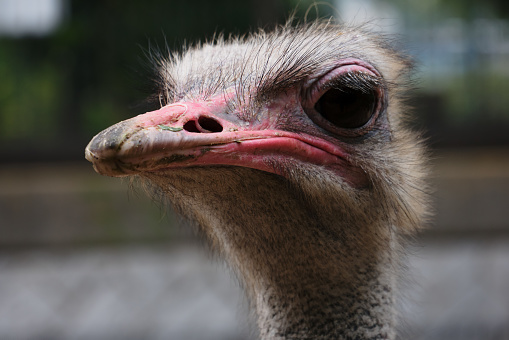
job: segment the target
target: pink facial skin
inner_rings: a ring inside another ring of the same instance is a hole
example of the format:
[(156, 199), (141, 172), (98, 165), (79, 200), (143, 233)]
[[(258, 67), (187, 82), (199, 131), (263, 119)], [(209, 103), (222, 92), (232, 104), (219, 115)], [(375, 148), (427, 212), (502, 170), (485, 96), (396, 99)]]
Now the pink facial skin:
[[(225, 114), (227, 105), (232, 95), (221, 94), (206, 101), (188, 102), (178, 102), (119, 123), (101, 132), (91, 141), (86, 150), (86, 158), (93, 163), (96, 171), (102, 174), (117, 177), (131, 175), (143, 172), (154, 172), (177, 168), (213, 165), (228, 165), (252, 168), (285, 176), (281, 171), (282, 167), (276, 165), (291, 162), (310, 163), (327, 168), (343, 178), (346, 182), (355, 187), (365, 187), (368, 181), (363, 171), (350, 163), (345, 149), (337, 145), (325, 136), (321, 139), (316, 133), (292, 132), (279, 129), (273, 121), (275, 115), (262, 115), (270, 117), (254, 123), (249, 123), (240, 119), (234, 114)], [(265, 111), (281, 112), (288, 108), (288, 101), (273, 101)], [(358, 68), (358, 64), (349, 67)]]

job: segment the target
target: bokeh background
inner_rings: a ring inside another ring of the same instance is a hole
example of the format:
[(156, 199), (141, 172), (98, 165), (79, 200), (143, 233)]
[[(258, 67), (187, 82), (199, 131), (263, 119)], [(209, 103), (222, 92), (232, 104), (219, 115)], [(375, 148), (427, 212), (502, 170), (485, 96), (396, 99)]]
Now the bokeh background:
[(408, 300), (400, 305), (402, 319), (400, 339), (509, 339), (509, 2), (501, 0), (401, 0), (323, 1), (314, 8), (308, 0), (255, 0), (143, 1), (0, 0), (0, 339), (247, 339), (255, 337), (241, 291), (223, 265), (208, 255), (186, 227), (170, 211), (151, 202), (140, 189), (130, 188), (126, 181), (98, 176), (84, 159), (84, 148), (93, 135), (114, 123), (154, 108), (145, 100), (152, 90), (144, 53), (150, 45), (177, 50), (179, 46), (212, 37), (215, 32), (239, 34), (284, 22), (295, 7), (299, 18), (331, 16), (349, 23), (370, 22), (373, 30), (397, 35), (398, 46), (416, 58), (416, 88), (409, 99), (415, 108), (415, 126), (426, 133), (433, 158), (431, 165), (435, 216), (410, 249), (409, 268), (402, 289)]

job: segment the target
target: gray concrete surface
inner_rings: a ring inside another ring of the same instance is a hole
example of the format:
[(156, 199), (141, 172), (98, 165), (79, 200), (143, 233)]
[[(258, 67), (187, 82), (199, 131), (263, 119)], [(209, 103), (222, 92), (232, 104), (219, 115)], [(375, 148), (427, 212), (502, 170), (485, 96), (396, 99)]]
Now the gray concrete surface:
[(444, 240), (423, 240), (421, 246), (411, 250), (408, 264), (409, 272), (404, 275), (408, 280), (402, 290), (406, 299), (400, 306), (403, 321), (401, 339), (429, 340), (433, 339), (450, 340), (509, 340), (509, 238), (480, 239), (476, 237)]
[[(167, 245), (107, 247), (67, 250), (32, 250), (0, 254), (0, 339), (252, 339), (246, 305), (240, 290), (228, 271), (221, 265), (210, 259), (196, 242), (175, 246)], [(482, 340), (496, 339), (503, 340), (509, 339), (509, 242), (505, 240), (486, 240), (482, 242), (464, 240), (460, 242), (427, 242), (412, 250), (413, 255), (409, 259), (410, 271), (405, 274), (405, 303), (400, 306), (402, 313), (401, 339)]]
[(223, 267), (208, 260), (201, 248), (194, 245), (172, 247), (161, 246), (98, 248), (75, 250), (34, 250), (0, 255), (0, 339), (190, 339), (245, 339), (249, 337), (244, 302), (239, 290)]

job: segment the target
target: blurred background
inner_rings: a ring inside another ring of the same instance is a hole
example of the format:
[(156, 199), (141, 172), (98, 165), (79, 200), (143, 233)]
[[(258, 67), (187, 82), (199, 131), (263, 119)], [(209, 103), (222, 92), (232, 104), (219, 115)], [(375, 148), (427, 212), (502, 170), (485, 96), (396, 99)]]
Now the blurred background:
[[(142, 1), (0, 0), (0, 339), (251, 339), (253, 334), (242, 293), (224, 266), (210, 257), (172, 213), (156, 205), (125, 181), (98, 176), (84, 159), (84, 149), (91, 137), (106, 127), (150, 109), (144, 99), (152, 93), (143, 50), (156, 45), (176, 50), (179, 46), (212, 37), (215, 32), (242, 34), (260, 26), (268, 28), (284, 21), (295, 7), (301, 19), (313, 2), (306, 0), (256, 0)], [(308, 18), (333, 16), (348, 23), (371, 21), (374, 30), (398, 35), (398, 46), (415, 57), (417, 63), (416, 88), (410, 99), (415, 109), (415, 127), (425, 130), (432, 153), (435, 216), (410, 249), (408, 278), (402, 288), (408, 300), (401, 304), (401, 339), (509, 339), (509, 2), (501, 0), (476, 1), (472, 0), (360, 0), (330, 0), (310, 10)]]

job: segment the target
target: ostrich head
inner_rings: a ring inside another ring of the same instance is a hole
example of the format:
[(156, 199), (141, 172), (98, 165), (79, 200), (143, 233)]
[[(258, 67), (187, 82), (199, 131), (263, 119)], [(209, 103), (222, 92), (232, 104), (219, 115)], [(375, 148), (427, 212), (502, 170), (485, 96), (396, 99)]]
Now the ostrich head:
[(119, 123), (98, 134), (86, 148), (86, 157), (100, 174), (117, 177), (137, 176), (152, 184), (182, 215), (194, 222), (237, 274), (257, 315), (261, 338), (267, 339), (385, 339), (394, 337), (394, 291), (401, 237), (417, 229), (425, 212), (423, 189), (423, 156), (417, 135), (404, 127), (405, 108), (401, 100), (408, 76), (409, 61), (390, 47), (387, 40), (358, 28), (340, 26), (326, 21), (298, 26), (285, 25), (270, 33), (262, 31), (242, 38), (218, 39), (154, 61), (158, 74), (160, 108)]

